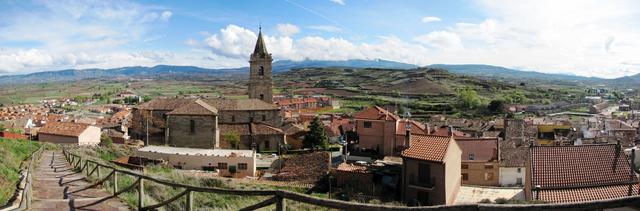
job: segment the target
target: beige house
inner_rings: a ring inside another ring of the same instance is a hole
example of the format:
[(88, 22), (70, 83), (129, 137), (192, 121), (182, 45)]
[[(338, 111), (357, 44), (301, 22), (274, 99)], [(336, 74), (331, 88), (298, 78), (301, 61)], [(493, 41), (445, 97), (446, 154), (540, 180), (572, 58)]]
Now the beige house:
[(452, 137), (427, 135), (409, 135), (409, 148), (402, 152), (403, 165), (402, 172), (402, 197), (404, 201), (410, 205), (419, 206), (438, 205), (453, 204), (461, 184), (461, 157), (462, 151), (456, 142)]
[(462, 162), (461, 166), (462, 172), (462, 184), (488, 186), (499, 186), (499, 175), (500, 171), (498, 157), (498, 138), (464, 138), (460, 137), (455, 139), (462, 151)]
[(405, 143), (405, 131), (409, 128), (412, 134), (419, 134), (423, 135), (428, 134), (429, 129), (422, 124), (411, 120), (402, 119), (396, 115), (378, 106), (374, 106), (366, 109), (355, 114), (354, 117), (356, 124), (356, 128), (359, 138), (359, 143), (358, 148), (362, 150), (368, 150), (375, 151), (381, 155), (392, 155), (397, 154), (406, 148)]
[(251, 150), (235, 150), (213, 149), (184, 148), (180, 147), (154, 146), (147, 146), (137, 150), (136, 156), (154, 160), (162, 160), (173, 166), (174, 168), (183, 169), (199, 170), (218, 171), (219, 176), (242, 177), (248, 176), (253, 177), (256, 172), (256, 154)]
[(58, 144), (66, 144), (89, 145), (98, 145), (100, 142), (101, 131), (99, 127), (81, 123), (65, 122), (49, 122), (43, 127), (39, 130), (38, 135), (38, 140), (42, 142), (46, 142)]

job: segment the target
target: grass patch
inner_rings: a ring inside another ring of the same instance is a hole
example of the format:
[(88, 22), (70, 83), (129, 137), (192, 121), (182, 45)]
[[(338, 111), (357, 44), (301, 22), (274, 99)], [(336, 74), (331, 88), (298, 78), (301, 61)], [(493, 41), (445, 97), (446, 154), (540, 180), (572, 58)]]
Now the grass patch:
[[(306, 192), (307, 188), (274, 186), (263, 184), (253, 183), (249, 181), (239, 181), (225, 178), (215, 177), (200, 177), (192, 176), (176, 170), (170, 167), (161, 165), (155, 165), (146, 167), (144, 174), (168, 181), (200, 187), (212, 187), (229, 189), (252, 190), (272, 190), (276, 189), (292, 191), (302, 193)], [(244, 196), (224, 194), (208, 193), (194, 193), (194, 204), (197, 205), (196, 209), (201, 210), (237, 210), (258, 203), (271, 197), (272, 196)], [(155, 204), (173, 197), (185, 190), (180, 188), (174, 188), (150, 181), (145, 181), (145, 205)], [(117, 154), (127, 155), (131, 155), (132, 151), (115, 146), (113, 147), (79, 148), (74, 150), (74, 153), (85, 158), (94, 160), (109, 165), (108, 159)], [(295, 208), (294, 210), (326, 210), (326, 208), (322, 208), (308, 204), (300, 203), (289, 200), (287, 204), (290, 209)], [(121, 199), (132, 207), (137, 207), (137, 189), (120, 195)], [(129, 176), (118, 174), (118, 183), (119, 191), (134, 183), (136, 179)], [(169, 204), (163, 209), (170, 210), (184, 210), (186, 205), (185, 198), (182, 198)], [(111, 179), (103, 184), (103, 188), (109, 191), (113, 191), (113, 185)], [(110, 172), (102, 167), (101, 176), (103, 177)], [(94, 181), (98, 179), (95, 174), (89, 179)], [(273, 210), (275, 206), (266, 207), (266, 210)], [(327, 194), (316, 194), (322, 197)]]
[(22, 161), (29, 157), (33, 151), (37, 150), (41, 143), (22, 140), (12, 140), (0, 138), (0, 205), (5, 205), (15, 192), (16, 190), (16, 185), (20, 177), (19, 170), (20, 172), (20, 165)]

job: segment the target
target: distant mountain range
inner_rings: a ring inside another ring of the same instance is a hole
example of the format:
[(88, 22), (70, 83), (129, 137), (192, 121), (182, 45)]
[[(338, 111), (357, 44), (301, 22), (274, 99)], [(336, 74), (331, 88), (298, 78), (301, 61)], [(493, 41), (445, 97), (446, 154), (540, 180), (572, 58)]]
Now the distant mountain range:
[[(142, 67), (138, 66), (107, 69), (72, 69), (31, 73), (22, 75), (8, 75), (0, 76), (0, 84), (13, 84), (36, 83), (69, 81), (102, 78), (108, 79), (123, 78), (152, 78), (156, 79), (169, 78), (189, 78), (205, 76), (221, 76), (227, 74), (246, 74), (248, 67), (220, 69), (210, 69), (191, 66), (181, 66), (159, 65), (152, 67)], [(640, 86), (640, 74), (614, 79), (607, 79), (560, 74), (553, 74), (528, 71), (524, 71), (496, 66), (475, 64), (456, 65), (434, 64), (426, 67), (445, 69), (453, 73), (502, 80), (540, 80), (572, 83), (605, 84), (611, 84), (625, 86)], [(302, 68), (370, 68), (393, 69), (408, 69), (419, 68), (415, 65), (393, 61), (379, 60), (351, 60), (339, 61), (305, 60), (301, 61), (281, 60), (273, 63), (273, 73), (279, 73), (293, 69)]]

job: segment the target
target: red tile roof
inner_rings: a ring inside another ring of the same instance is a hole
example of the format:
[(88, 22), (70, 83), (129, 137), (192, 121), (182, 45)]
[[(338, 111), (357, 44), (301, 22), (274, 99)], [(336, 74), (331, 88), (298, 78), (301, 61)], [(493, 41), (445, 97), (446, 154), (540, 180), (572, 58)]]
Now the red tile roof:
[(487, 162), (490, 161), (497, 160), (498, 156), (498, 138), (455, 138), (456, 142), (462, 151), (462, 161), (470, 161), (470, 154), (473, 154), (474, 160), (477, 161)]
[[(445, 126), (441, 126), (443, 127), (438, 127), (434, 129), (434, 130), (431, 134), (431, 135), (442, 136), (448, 136), (448, 132), (449, 128)], [(464, 132), (458, 131), (454, 129), (453, 130), (453, 136), (456, 137), (466, 137), (466, 135)]]
[(390, 120), (394, 121), (399, 120), (399, 117), (392, 113), (380, 107), (376, 106), (374, 106), (366, 109), (355, 114), (354, 117), (356, 119), (380, 120)]
[(78, 136), (87, 129), (90, 125), (81, 123), (65, 122), (49, 122), (43, 127), (38, 131), (38, 133), (43, 134), (48, 134), (65, 136), (69, 136), (76, 137)]
[(452, 139), (451, 137), (442, 136), (424, 135), (411, 135), (410, 142), (410, 147), (401, 153), (402, 157), (407, 158), (411, 158), (420, 160), (424, 160), (436, 162), (443, 162), (445, 156), (448, 149), (449, 144)]
[[(578, 201), (582, 199), (586, 199), (583, 195), (596, 194), (598, 198), (612, 198), (626, 196), (628, 192), (620, 193), (619, 185), (628, 187), (629, 182), (633, 182), (635, 186), (638, 185), (638, 179), (632, 171), (627, 156), (622, 152), (617, 150), (614, 144), (606, 145), (555, 146), (539, 146), (530, 148), (531, 177), (528, 181), (530, 182), (532, 187), (539, 185), (544, 193), (544, 198), (549, 201), (558, 202)], [(571, 198), (569, 194), (575, 194)], [(587, 200), (592, 200), (596, 198), (590, 198)], [(533, 194), (535, 198), (535, 190)]]
[(503, 167), (525, 167), (525, 165), (528, 155), (529, 151), (527, 147), (520, 147), (516, 148), (506, 148), (500, 149), (500, 166)]
[(194, 101), (196, 99), (180, 98), (157, 98), (142, 104), (138, 106), (139, 109), (154, 110), (161, 110), (170, 111), (188, 104)]
[[(539, 194), (539, 200), (552, 203), (575, 202), (597, 200), (607, 199), (621, 197), (629, 196), (629, 185), (613, 185), (611, 186), (594, 187), (586, 188), (565, 189), (545, 190), (541, 190)], [(638, 191), (640, 187), (638, 184), (634, 184), (631, 188), (632, 188), (631, 193), (632, 196), (639, 195)]]
[[(411, 134), (421, 134), (425, 135), (427, 134), (426, 127), (424, 124), (411, 120), (409, 120), (409, 122), (411, 126)], [(397, 127), (396, 132), (397, 135), (405, 135), (406, 133), (406, 124), (407, 124), (406, 120), (400, 120)]]
[(215, 108), (198, 99), (198, 100), (173, 110), (173, 111), (167, 113), (167, 115), (203, 115), (214, 116), (218, 114), (218, 110)]

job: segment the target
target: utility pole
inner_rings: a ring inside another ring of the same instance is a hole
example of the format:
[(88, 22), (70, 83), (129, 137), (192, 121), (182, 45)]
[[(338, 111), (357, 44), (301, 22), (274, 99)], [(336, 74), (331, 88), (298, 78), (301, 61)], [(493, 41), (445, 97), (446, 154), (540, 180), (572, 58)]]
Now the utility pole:
[[(149, 118), (151, 117), (148, 116), (145, 118), (146, 122), (146, 135), (145, 146), (148, 146), (149, 142), (148, 144), (149, 140)], [(151, 112), (153, 111), (150, 111), (150, 116), (153, 114)]]

